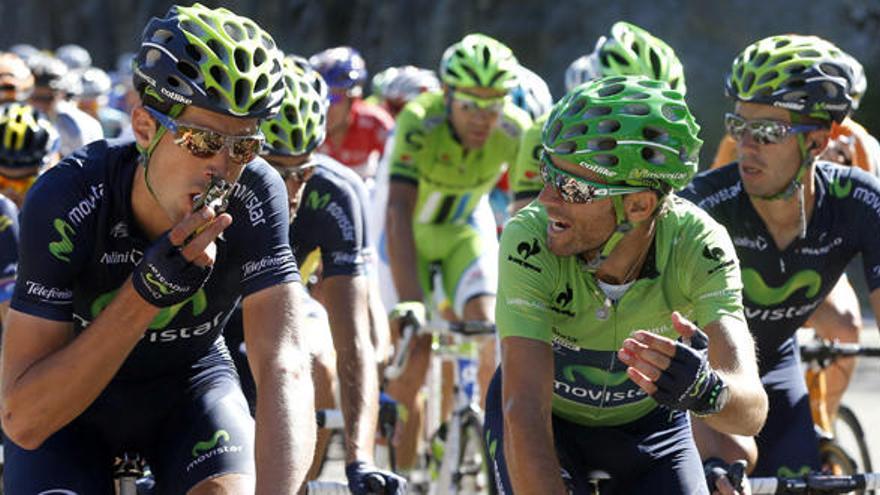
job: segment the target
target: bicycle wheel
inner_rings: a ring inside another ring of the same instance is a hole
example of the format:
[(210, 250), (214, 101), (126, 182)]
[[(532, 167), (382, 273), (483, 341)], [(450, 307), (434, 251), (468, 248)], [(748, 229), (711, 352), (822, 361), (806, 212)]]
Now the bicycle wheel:
[(462, 421), (462, 432), (460, 438), (460, 444), (458, 466), (454, 479), (460, 495), (497, 495), (497, 490), (493, 471), (490, 466), (487, 456), (488, 449), (482, 425), (482, 420), (476, 411), (468, 411), (463, 414)]
[(857, 469), (861, 472), (873, 472), (872, 461), (871, 463), (870, 454), (863, 429), (854, 412), (848, 407), (842, 404), (839, 408), (837, 416), (834, 425), (834, 434), (837, 441), (853, 457)]

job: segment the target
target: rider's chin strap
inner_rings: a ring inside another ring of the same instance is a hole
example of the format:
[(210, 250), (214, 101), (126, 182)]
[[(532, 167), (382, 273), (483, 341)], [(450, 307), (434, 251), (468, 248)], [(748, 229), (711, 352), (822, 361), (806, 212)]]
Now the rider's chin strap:
[(799, 237), (803, 240), (806, 236), (807, 226), (805, 208), (804, 188), (802, 179), (813, 162), (813, 158), (811, 157), (804, 138), (804, 134), (798, 133), (796, 137), (802, 160), (799, 168), (793, 179), (784, 190), (778, 193), (764, 196), (760, 195), (751, 195), (754, 197), (765, 200), (770, 200), (789, 199), (796, 191), (798, 195), (799, 217)]
[(626, 234), (638, 226), (639, 222), (632, 223), (627, 220), (623, 203), (623, 196), (616, 195), (611, 197), (615, 211), (616, 221), (616, 226), (614, 231), (602, 247), (600, 254), (593, 259), (587, 262), (587, 270), (591, 272), (597, 271), (603, 263), (609, 256)]
[[(149, 178), (149, 168), (148, 164), (151, 156), (155, 148), (167, 130), (165, 127), (160, 124), (149, 145), (145, 148), (138, 144), (136, 145), (140, 155), (140, 164), (144, 167), (145, 171), (144, 177), (147, 188), (151, 195), (158, 201), (158, 199), (151, 185)], [(183, 111), (186, 105), (180, 104), (173, 104), (168, 114), (169, 118), (176, 119)]]

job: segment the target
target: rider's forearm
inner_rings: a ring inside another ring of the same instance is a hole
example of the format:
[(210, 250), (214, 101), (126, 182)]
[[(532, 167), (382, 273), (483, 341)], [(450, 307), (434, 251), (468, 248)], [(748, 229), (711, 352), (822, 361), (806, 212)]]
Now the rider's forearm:
[(313, 458), (316, 438), (316, 427), (314, 407), (314, 394), (310, 369), (310, 359), (304, 342), (303, 329), (299, 316), (302, 306), (299, 295), (291, 284), (267, 288), (244, 300), (244, 326), (249, 365), (253, 373), (257, 389), (255, 455), (257, 476), (256, 494), (295, 494), (304, 481)]
[(140, 339), (159, 309), (143, 300), (134, 289), (129, 279), (119, 290), (113, 300), (83, 331), (66, 345), (37, 361), (16, 378), (8, 377), (4, 381), (11, 383), (3, 393), (3, 426), (8, 435), (24, 448), (37, 448), (47, 438), (81, 414), (98, 396), (111, 380)]
[(560, 495), (569, 493), (562, 482), (560, 467), (553, 443), (551, 422), (550, 403), (543, 407), (530, 400), (519, 405), (515, 399), (505, 401), (504, 438), (504, 451), (513, 492), (517, 494), (555, 494)]
[(753, 436), (759, 433), (766, 419), (768, 407), (768, 401), (766, 393), (760, 381), (753, 377), (744, 373), (734, 373), (718, 371), (719, 375), (723, 378), (730, 388), (731, 396), (723, 410), (716, 414), (707, 416), (703, 418), (708, 425), (721, 432), (739, 435)]
[(337, 356), (337, 373), (339, 377), (341, 405), (345, 424), (346, 462), (358, 460), (372, 462), (378, 411), (378, 394), (379, 388), (374, 348), (370, 335), (367, 287), (367, 277), (335, 276), (325, 280), (324, 293), (331, 331)]
[(388, 233), (387, 241), (393, 281), (400, 301), (423, 301), (423, 293), (418, 281), (417, 271), (416, 250), (412, 224), (412, 214), (402, 208), (396, 208), (394, 204), (389, 204), (386, 226)]

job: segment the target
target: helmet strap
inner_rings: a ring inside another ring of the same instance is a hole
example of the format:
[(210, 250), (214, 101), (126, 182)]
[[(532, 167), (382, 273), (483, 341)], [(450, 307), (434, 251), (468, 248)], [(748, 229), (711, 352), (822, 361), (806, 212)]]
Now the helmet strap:
[(608, 258), (626, 234), (638, 226), (640, 222), (631, 222), (627, 220), (622, 196), (617, 195), (611, 197), (615, 212), (616, 222), (615, 230), (601, 248), (600, 254), (592, 260), (588, 262), (586, 267), (589, 272), (596, 272)]
[[(158, 203), (158, 198), (154, 190), (151, 185), (149, 178), (149, 161), (155, 148), (163, 136), (167, 129), (160, 124), (149, 145), (145, 148), (137, 144), (138, 151), (141, 153), (139, 162), (145, 168), (144, 178), (146, 187), (150, 193)], [(173, 119), (178, 117), (185, 109), (185, 105), (181, 104), (173, 104), (167, 115)]]

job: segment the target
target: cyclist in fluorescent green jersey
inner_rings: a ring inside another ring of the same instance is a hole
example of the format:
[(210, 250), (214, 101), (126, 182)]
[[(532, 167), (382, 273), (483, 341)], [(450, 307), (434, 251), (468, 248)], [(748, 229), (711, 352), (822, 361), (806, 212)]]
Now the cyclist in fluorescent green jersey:
[(577, 87), (554, 106), (544, 127), (541, 177), (545, 183), (538, 200), (516, 214), (502, 233), (496, 319), (501, 340), (502, 364), (487, 394), (486, 429), (500, 493), (580, 493), (587, 488), (587, 471), (597, 469), (611, 473), (613, 493), (708, 493), (700, 461), (691, 433), (688, 411), (704, 416), (706, 421), (725, 431), (757, 432), (766, 416), (766, 397), (759, 382), (753, 344), (743, 314), (740, 274), (734, 248), (725, 230), (693, 204), (671, 197), (670, 192), (685, 185), (696, 171), (699, 147), (698, 128), (680, 93), (661, 81), (635, 76), (603, 78)]
[[(439, 269), (443, 293), (457, 319), (492, 321), (497, 281), (497, 241), (494, 220), (487, 196), (506, 166), (513, 163), (522, 133), (531, 123), (528, 115), (513, 104), (508, 95), (516, 83), (518, 64), (511, 50), (500, 42), (482, 34), (470, 34), (448, 48), (443, 56), (439, 71), (444, 91), (426, 93), (407, 104), (398, 116), (390, 165), (390, 178), (387, 223), (389, 257), (394, 281), (400, 301), (424, 301), (432, 292), (432, 273)], [(416, 342), (405, 376), (389, 386), (389, 392), (413, 413), (416, 393), (423, 383), (428, 362), (430, 338), (424, 338)], [(495, 365), (494, 342), (486, 341), (481, 352), (481, 374), (484, 391)], [(416, 417), (407, 423), (400, 458), (401, 466), (409, 465), (414, 448), (406, 439), (415, 438)]]

